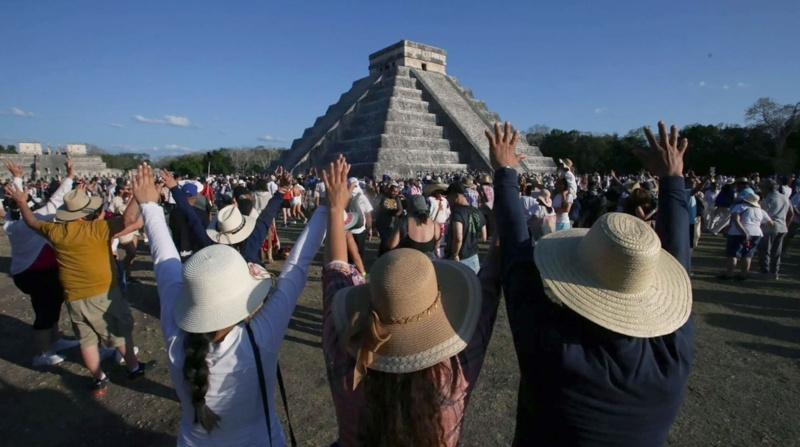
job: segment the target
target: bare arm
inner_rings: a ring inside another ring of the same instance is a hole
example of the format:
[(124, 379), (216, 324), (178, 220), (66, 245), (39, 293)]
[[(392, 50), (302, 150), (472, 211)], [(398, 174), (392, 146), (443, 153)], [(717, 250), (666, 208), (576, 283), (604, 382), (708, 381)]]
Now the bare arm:
[(485, 242), (487, 241), (487, 227), (485, 224), (482, 228), (481, 232), (482, 234), (482, 241)]
[(366, 270), (361, 257), (358, 251), (358, 247), (356, 242), (351, 232), (346, 232), (346, 239), (348, 251), (353, 260), (353, 263), (356, 267), (362, 274), (362, 276), (366, 274)]
[(458, 255), (462, 246), (463, 242), (463, 224), (460, 222), (453, 222), (453, 233), (451, 238), (452, 240), (452, 248), (451, 252), (454, 259), (458, 259)]
[(741, 221), (740, 215), (741, 214), (737, 213), (731, 215), (731, 221), (732, 219), (734, 225), (741, 231), (745, 238), (749, 238), (749, 236), (746, 230), (742, 224)]
[(401, 224), (396, 227), (393, 232), (392, 235), (389, 240), (388, 243), (387, 247), (391, 250), (395, 248), (399, 245), (400, 241), (400, 240)]

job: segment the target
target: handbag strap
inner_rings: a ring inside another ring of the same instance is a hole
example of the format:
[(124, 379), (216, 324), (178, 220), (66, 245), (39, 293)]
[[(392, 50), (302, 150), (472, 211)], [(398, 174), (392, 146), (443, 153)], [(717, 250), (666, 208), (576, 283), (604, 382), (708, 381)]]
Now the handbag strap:
[[(268, 435), (270, 439), (270, 446), (272, 446), (272, 441), (271, 420), (269, 412), (265, 378), (259, 349), (252, 330), (248, 323), (246, 328), (251, 345), (254, 353), (259, 380), (259, 384), (268, 430)], [(287, 417), (287, 421), (289, 426), (290, 438), (292, 447), (297, 447), (297, 443), (289, 415), (288, 404), (283, 380), (279, 364), (277, 366), (277, 378), (280, 391)]]

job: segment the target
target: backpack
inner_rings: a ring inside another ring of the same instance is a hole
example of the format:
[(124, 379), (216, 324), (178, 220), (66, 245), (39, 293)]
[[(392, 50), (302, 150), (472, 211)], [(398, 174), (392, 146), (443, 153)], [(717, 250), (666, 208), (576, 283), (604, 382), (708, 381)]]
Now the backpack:
[(347, 205), (346, 210), (348, 213), (352, 213), (358, 216), (358, 222), (362, 223), (361, 227), (366, 227), (366, 218), (365, 214), (361, 208), (358, 203), (359, 199), (363, 194), (361, 193), (357, 193), (352, 196)]
[(568, 216), (570, 221), (577, 222), (580, 220), (581, 212), (581, 206), (580, 201), (576, 200), (574, 200), (569, 212)]

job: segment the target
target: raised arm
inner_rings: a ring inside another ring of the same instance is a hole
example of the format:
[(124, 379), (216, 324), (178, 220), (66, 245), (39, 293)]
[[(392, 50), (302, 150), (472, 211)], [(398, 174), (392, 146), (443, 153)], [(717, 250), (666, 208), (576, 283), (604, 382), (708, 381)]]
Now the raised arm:
[(317, 253), (325, 235), (328, 218), (328, 206), (322, 206), (316, 210), (311, 220), (298, 238), (284, 267), (278, 279), (275, 293), (269, 298), (253, 319), (251, 326), (255, 332), (260, 347), (274, 352), (278, 352), (297, 302), (307, 282), (309, 266)]
[(165, 337), (171, 336), (178, 331), (173, 318), (173, 306), (182, 289), (182, 267), (178, 252), (170, 236), (162, 209), (158, 206), (159, 192), (155, 186), (152, 168), (146, 164), (139, 165), (137, 177), (132, 180), (134, 198), (141, 212), (147, 234), (149, 238), (149, 244), (153, 261), (153, 268), (160, 302), (162, 329)]
[(641, 158), (647, 169), (660, 177), (659, 208), (656, 225), (656, 230), (661, 240), (662, 247), (671, 254), (690, 272), (691, 265), (689, 239), (689, 234), (686, 230), (689, 226), (688, 207), (683, 170), (683, 158), (689, 142), (684, 138), (679, 141), (677, 126), (672, 126), (668, 135), (664, 122), (659, 122), (659, 140), (657, 141), (649, 127), (644, 128), (645, 134), (649, 143), (649, 149), (637, 151), (637, 156)]
[(205, 225), (203, 223), (193, 210), (185, 195), (178, 185), (173, 176), (167, 170), (161, 170), (160, 175), (166, 185), (169, 189), (176, 204), (176, 208), (185, 220), (189, 229), (192, 238), (201, 249), (214, 244), (207, 234)]

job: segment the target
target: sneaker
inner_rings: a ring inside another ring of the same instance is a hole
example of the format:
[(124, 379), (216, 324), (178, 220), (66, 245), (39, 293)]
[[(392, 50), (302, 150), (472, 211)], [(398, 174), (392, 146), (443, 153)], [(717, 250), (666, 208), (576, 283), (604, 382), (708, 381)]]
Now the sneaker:
[(79, 340), (73, 340), (61, 338), (55, 342), (51, 345), (51, 351), (56, 352), (77, 347), (79, 344)]
[(107, 394), (108, 390), (108, 377), (106, 376), (101, 379), (95, 379), (92, 384), (91, 388), (93, 397), (99, 397)]
[[(116, 363), (120, 365), (124, 365), (126, 364), (125, 359), (120, 352), (116, 349), (114, 349), (114, 358)], [(134, 354), (138, 354), (139, 350), (139, 348), (135, 346), (134, 349)]]
[(50, 366), (58, 364), (64, 361), (65, 358), (57, 354), (52, 351), (48, 351), (41, 355), (35, 355), (32, 362), (34, 367), (46, 366)]
[(142, 362), (139, 362), (138, 367), (135, 371), (128, 371), (128, 381), (133, 382), (137, 381), (141, 379), (145, 376), (146, 371), (152, 370), (156, 365), (156, 360), (151, 361), (146, 363)]
[(307, 218), (304, 218), (304, 224), (307, 224), (308, 220)]

